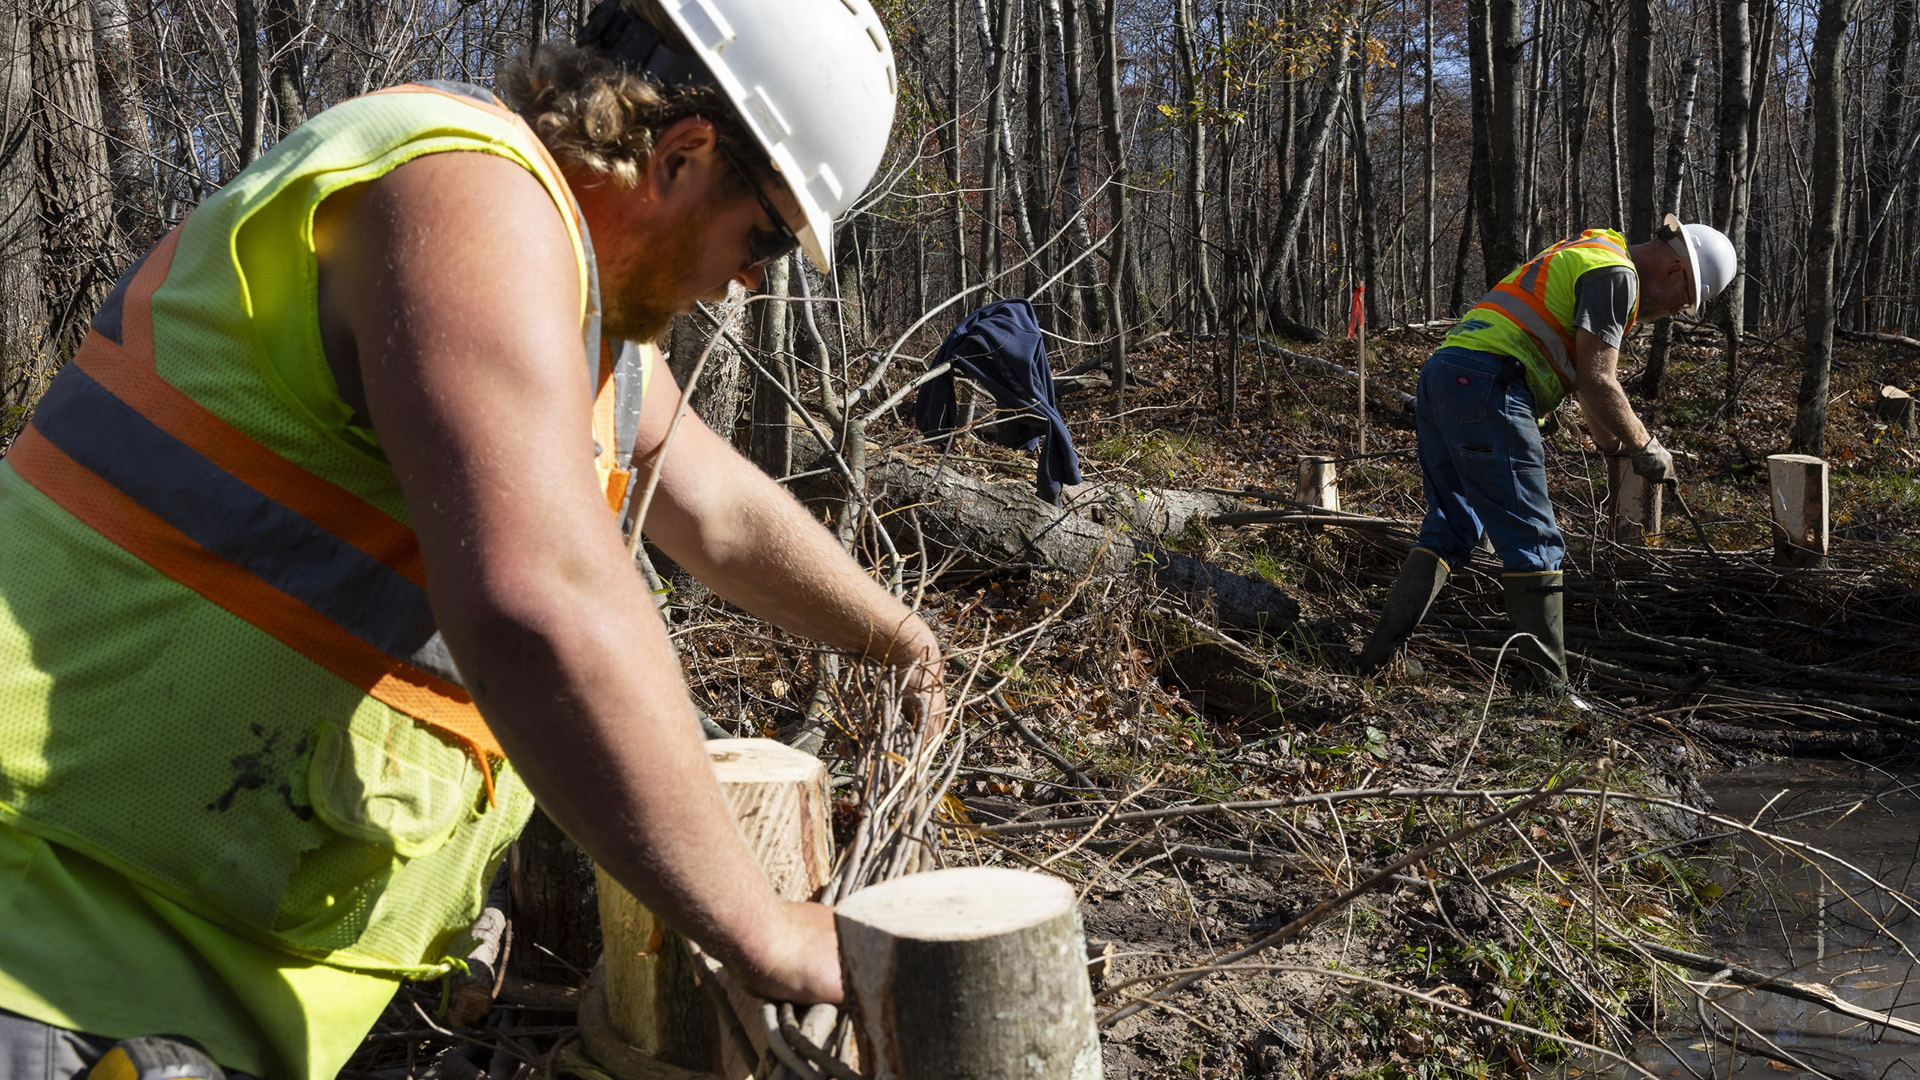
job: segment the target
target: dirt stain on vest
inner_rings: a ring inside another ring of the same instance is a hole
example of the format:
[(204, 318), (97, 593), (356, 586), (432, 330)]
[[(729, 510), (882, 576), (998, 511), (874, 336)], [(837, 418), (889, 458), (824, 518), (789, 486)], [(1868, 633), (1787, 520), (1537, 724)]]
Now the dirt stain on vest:
[[(249, 724), (250, 729), (261, 741), (260, 748), (231, 758), (230, 763), (236, 774), (231, 786), (221, 795), (206, 806), (207, 811), (222, 812), (229, 810), (242, 792), (263, 789), (274, 779), (288, 775), (288, 765), (306, 754), (309, 743), (304, 735), (288, 750), (280, 749), (284, 732), (267, 730), (261, 723)], [(273, 788), (291, 812), (302, 821), (310, 820), (313, 814), (312, 807), (295, 802), (290, 781), (282, 780)]]

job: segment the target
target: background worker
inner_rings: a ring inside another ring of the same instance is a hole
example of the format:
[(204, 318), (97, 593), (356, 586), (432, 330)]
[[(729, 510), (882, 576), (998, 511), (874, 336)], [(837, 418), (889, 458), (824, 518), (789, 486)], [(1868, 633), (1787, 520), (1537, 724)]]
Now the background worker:
[(1444, 344), (1423, 366), (1416, 397), (1418, 454), (1428, 510), (1417, 540), (1355, 665), (1363, 674), (1381, 667), (1416, 629), (1454, 566), (1463, 565), (1484, 532), (1501, 561), (1503, 598), (1514, 627), (1530, 636), (1516, 644), (1524, 663), (1519, 680), (1558, 687), (1566, 681), (1563, 607), (1565, 546), (1546, 487), (1541, 423), (1576, 391), (1588, 433), (1603, 453), (1629, 455), (1635, 472), (1656, 485), (1675, 479), (1671, 455), (1637, 418), (1617, 377), (1618, 350), (1636, 322), (1698, 312), (1730, 282), (1737, 269), (1734, 248), (1720, 231), (1667, 216), (1655, 239), (1630, 247), (1617, 230), (1593, 229), (1542, 252), (1500, 281), (1449, 333)]
[[(194, 1037), (230, 1070), (275, 1077), (332, 1077), (405, 978), (435, 976), (535, 799), (603, 868), (764, 996), (805, 1002), (841, 998), (831, 911), (778, 899), (748, 855), (712, 776), (672, 647), (608, 509), (623, 493), (595, 404), (611, 380), (597, 335), (649, 341), (697, 300), (760, 284), (763, 265), (799, 247), (829, 267), (832, 223), (874, 175), (892, 122), (895, 77), (884, 31), (865, 0), (610, 0), (597, 9), (580, 46), (549, 42), (507, 80), (519, 116), (454, 83), (396, 88), (339, 105), (297, 129), (205, 203), (124, 278), (0, 469), (0, 1075), (71, 1076), (118, 1039), (164, 1032)], [(920, 690), (937, 699), (940, 648), (928, 626), (875, 583), (795, 501), (692, 415), (661, 454), (679, 391), (656, 364), (640, 410), (632, 466), (662, 471), (645, 530), (671, 558), (743, 608), (811, 638), (911, 669)]]

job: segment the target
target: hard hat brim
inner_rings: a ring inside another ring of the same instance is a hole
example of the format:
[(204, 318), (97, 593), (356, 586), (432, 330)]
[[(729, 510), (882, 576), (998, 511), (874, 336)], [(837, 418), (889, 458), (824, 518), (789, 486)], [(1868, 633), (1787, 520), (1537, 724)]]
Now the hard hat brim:
[(1690, 291), (1689, 302), (1683, 310), (1684, 314), (1697, 317), (1703, 305), (1701, 292), (1702, 286), (1699, 262), (1692, 240), (1676, 215), (1667, 214), (1663, 222), (1674, 234), (1668, 243), (1684, 262), (1687, 268)]

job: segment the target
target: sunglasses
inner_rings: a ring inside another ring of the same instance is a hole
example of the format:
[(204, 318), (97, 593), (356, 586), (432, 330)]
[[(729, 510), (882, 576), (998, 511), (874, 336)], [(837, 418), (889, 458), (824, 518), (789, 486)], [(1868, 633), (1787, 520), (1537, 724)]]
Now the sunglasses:
[(745, 183), (756, 201), (775, 227), (771, 230), (752, 227), (748, 235), (749, 256), (752, 267), (763, 268), (773, 262), (787, 257), (799, 248), (800, 242), (750, 171), (724, 141), (715, 141), (716, 148)]

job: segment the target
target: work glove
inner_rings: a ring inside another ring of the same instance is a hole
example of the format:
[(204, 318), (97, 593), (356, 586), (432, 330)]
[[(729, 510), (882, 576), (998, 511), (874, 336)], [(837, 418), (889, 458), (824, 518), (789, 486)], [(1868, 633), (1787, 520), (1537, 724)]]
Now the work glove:
[(1661, 445), (1657, 438), (1650, 435), (1645, 445), (1629, 454), (1634, 472), (1652, 484), (1663, 484), (1677, 479), (1671, 453)]

